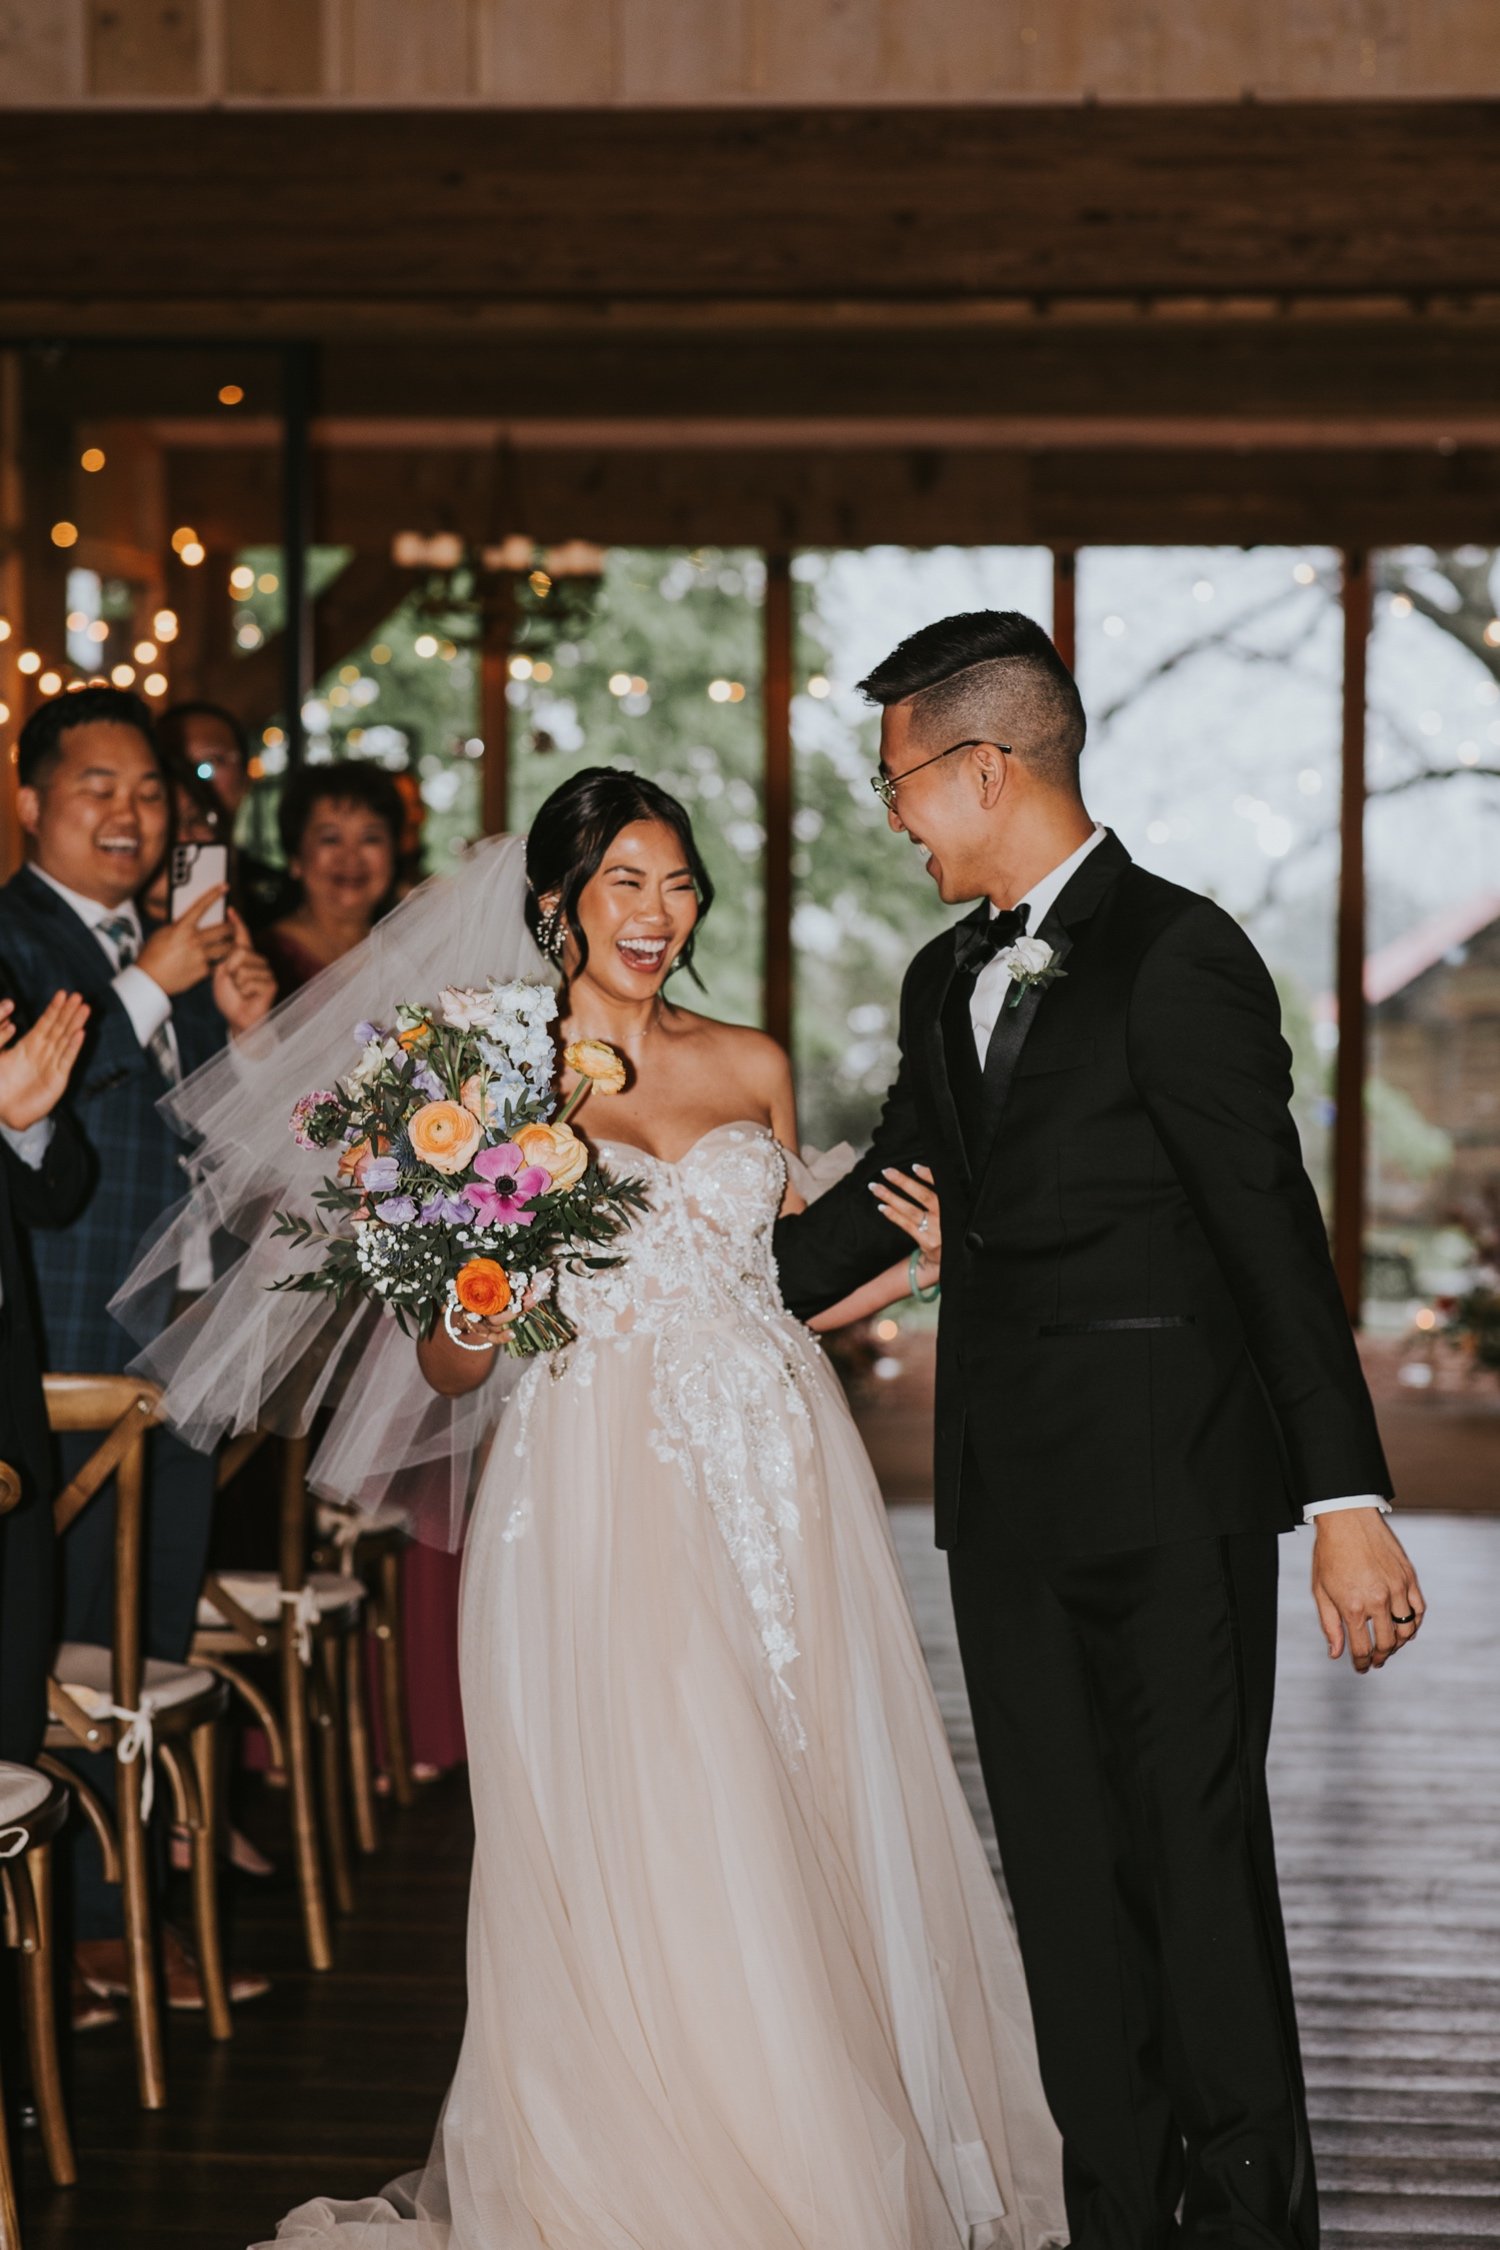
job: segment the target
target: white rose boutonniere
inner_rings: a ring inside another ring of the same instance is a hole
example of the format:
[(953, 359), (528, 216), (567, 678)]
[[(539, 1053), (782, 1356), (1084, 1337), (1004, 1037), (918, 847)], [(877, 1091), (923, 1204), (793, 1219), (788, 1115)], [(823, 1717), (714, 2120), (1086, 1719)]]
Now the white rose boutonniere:
[(1066, 974), (1057, 962), (1053, 947), (1037, 937), (1022, 936), (996, 954), (996, 958), (1008, 968), (1012, 980), (1005, 1005), (1017, 1007), (1025, 993), (1032, 988), (1042, 990)]

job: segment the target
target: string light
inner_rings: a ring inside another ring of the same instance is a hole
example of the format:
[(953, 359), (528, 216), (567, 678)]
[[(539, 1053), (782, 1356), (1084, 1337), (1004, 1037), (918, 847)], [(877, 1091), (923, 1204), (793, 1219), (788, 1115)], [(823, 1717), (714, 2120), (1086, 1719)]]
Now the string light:
[[(730, 684), (726, 679), (718, 678), (710, 682), (707, 690), (709, 698), (716, 703), (724, 703), (730, 700)], [(610, 687), (614, 686), (613, 680)]]
[(821, 674), (814, 674), (807, 681), (807, 691), (810, 696), (820, 700), (826, 698), (831, 692), (829, 679)]
[(152, 641), (143, 639), (135, 645), (133, 653), (136, 661), (142, 665), (150, 665), (156, 660), (158, 653), (157, 645)]
[(148, 673), (142, 683), (145, 693), (152, 698), (157, 698), (167, 693), (168, 683), (166, 675), (159, 671), (153, 671)]
[(220, 387), (217, 394), (219, 404), (228, 407), (233, 407), (242, 403), (245, 395), (243, 387), (237, 384), (229, 383)]
[(123, 661), (111, 667), (110, 680), (115, 686), (122, 689), (127, 688), (134, 684), (136, 677), (135, 667)]
[(181, 525), (173, 531), (170, 542), (173, 550), (180, 556), (185, 547), (198, 543), (198, 534), (191, 525)]
[(177, 637), (179, 626), (176, 613), (169, 608), (164, 608), (155, 613), (153, 620), (153, 633), (158, 642), (169, 643)]
[(420, 658), (427, 659), (437, 655), (439, 645), (435, 636), (425, 633), (416, 637), (414, 644), (414, 653)]
[(9, 705), (0, 699), (0, 724), (6, 723), (9, 719), (11, 714)]
[(8, 618), (0, 617), (0, 644), (11, 638), (12, 628), (11, 623)]
[(86, 684), (82, 678), (75, 678), (67, 683), (67, 692), (72, 693), (82, 692)]
[(1313, 584), (1316, 578), (1316, 571), (1312, 565), (1304, 561), (1298, 563), (1293, 567), (1292, 574), (1294, 580), (1297, 584), (1305, 586)]
[(49, 670), (42, 673), (38, 680), (38, 689), (45, 696), (52, 696), (61, 692), (62, 682), (60, 674), (54, 670)]
[(78, 527), (70, 521), (63, 519), (53, 524), (50, 535), (53, 544), (59, 548), (66, 549), (76, 544), (78, 537)]
[(262, 738), (263, 745), (268, 748), (276, 748), (284, 744), (286, 738), (283, 730), (279, 726), (271, 725), (263, 729)]
[(90, 621), (86, 613), (79, 610), (73, 610), (68, 613), (66, 621), (67, 629), (70, 633), (86, 633)]
[(80, 457), (80, 466), (85, 472), (93, 474), (102, 471), (106, 464), (106, 453), (97, 446), (86, 448)]
[(522, 681), (529, 679), (533, 672), (533, 661), (525, 655), (513, 655), (509, 661), (509, 672), (512, 679)]
[(180, 559), (187, 567), (196, 567), (202, 564), (206, 557), (206, 549), (199, 541), (189, 541), (180, 549)]
[(256, 587), (259, 592), (265, 595), (275, 594), (279, 588), (279, 578), (275, 573), (267, 571), (261, 574), (256, 580)]
[(610, 676), (608, 683), (609, 692), (618, 698), (628, 695), (631, 691), (631, 676), (619, 671)]
[(236, 565), (229, 574), (229, 587), (234, 594), (244, 595), (250, 593), (255, 587), (255, 572), (246, 565)]
[(552, 588), (553, 580), (549, 573), (542, 569), (535, 569), (529, 575), (528, 582), (536, 597), (544, 599)]
[(340, 668), (339, 677), (340, 682), (347, 686), (355, 684), (361, 677), (359, 666), (352, 664), (347, 664)]
[(89, 623), (86, 630), (86, 637), (96, 644), (101, 644), (107, 640), (109, 635), (109, 626), (106, 620), (99, 618)]
[(391, 662), (392, 652), (386, 643), (376, 643), (370, 651), (372, 662), (382, 665)]
[(532, 665), (531, 676), (537, 683), (545, 683), (553, 677), (553, 666), (545, 660), (537, 660)]
[(37, 652), (28, 649), (22, 651), (17, 660), (17, 668), (24, 675), (30, 676), (40, 671), (42, 667), (42, 658)]
[(1500, 618), (1494, 618), (1486, 626), (1483, 637), (1487, 646), (1494, 647), (1500, 646)]

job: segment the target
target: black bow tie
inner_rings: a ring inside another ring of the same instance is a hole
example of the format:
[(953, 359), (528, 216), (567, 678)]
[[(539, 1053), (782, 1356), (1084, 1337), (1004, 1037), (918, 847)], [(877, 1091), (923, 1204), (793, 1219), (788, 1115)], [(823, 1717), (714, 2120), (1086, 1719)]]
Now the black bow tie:
[(1025, 904), (1016, 908), (987, 915), (983, 920), (965, 919), (955, 930), (955, 964), (958, 972), (977, 975), (999, 952), (1025, 933), (1029, 920), (1030, 906)]

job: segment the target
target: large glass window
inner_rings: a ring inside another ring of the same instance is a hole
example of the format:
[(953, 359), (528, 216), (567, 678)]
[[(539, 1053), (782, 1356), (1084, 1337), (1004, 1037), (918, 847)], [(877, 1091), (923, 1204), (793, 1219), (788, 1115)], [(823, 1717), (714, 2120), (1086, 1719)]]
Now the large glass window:
[(1374, 1326), (1404, 1324), (1415, 1296), (1458, 1290), (1474, 1255), (1475, 1236), (1494, 1225), (1500, 1189), (1500, 555), (1472, 547), (1448, 553), (1406, 548), (1377, 557), (1369, 677), (1367, 876), (1370, 941), (1365, 973), (1369, 1033), (1366, 1317)]
[(1019, 608), (1048, 626), (1051, 614), (1051, 559), (1042, 549), (942, 549), (926, 551), (880, 548), (856, 552), (804, 553), (794, 561), (798, 622), (794, 741), (797, 808), (794, 817), (795, 1049), (803, 1136), (819, 1145), (867, 1141), (878, 1101), (894, 1072), (899, 990), (906, 963), (926, 939), (951, 920), (917, 854), (891, 830), (868, 782), (878, 759), (878, 717), (855, 691), (855, 684), (907, 634), (947, 614), (980, 608)]
[(1342, 672), (1338, 558), (1330, 550), (1091, 548), (1078, 557), (1078, 676), (1091, 727), (1082, 775), (1088, 804), (1144, 866), (1217, 900), (1247, 928), (1275, 976), (1294, 1059), (1295, 1109), (1308, 1169), (1327, 1202), (1331, 1191), (1331, 1061), (1337, 1038), (1334, 992)]

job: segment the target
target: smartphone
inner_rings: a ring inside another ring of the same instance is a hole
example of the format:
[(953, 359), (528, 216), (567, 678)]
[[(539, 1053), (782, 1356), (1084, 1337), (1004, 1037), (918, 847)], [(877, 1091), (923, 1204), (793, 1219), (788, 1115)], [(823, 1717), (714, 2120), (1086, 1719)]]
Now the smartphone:
[[(228, 846), (215, 842), (184, 842), (172, 846), (170, 869), (170, 919), (175, 922), (206, 894), (228, 881)], [(199, 926), (207, 928), (225, 921), (227, 900), (222, 896), (205, 914)]]

